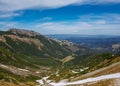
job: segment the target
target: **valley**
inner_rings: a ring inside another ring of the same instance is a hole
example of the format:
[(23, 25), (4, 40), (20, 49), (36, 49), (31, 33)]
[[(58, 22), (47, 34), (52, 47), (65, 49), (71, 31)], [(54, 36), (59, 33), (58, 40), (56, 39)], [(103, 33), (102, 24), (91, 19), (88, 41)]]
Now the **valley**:
[[(120, 51), (119, 44), (120, 42), (119, 37), (109, 37), (101, 38), (101, 40), (95, 40), (93, 36), (93, 38), (85, 38), (81, 41), (84, 43), (79, 42), (75, 42), (81, 40), (81, 36), (80, 39), (79, 39), (74, 36), (73, 37), (75, 38), (64, 39), (60, 38), (56, 39), (56, 37), (52, 38), (51, 36), (45, 36), (39, 33), (32, 31), (13, 28), (7, 31), (0, 31), (0, 85), (5, 86), (39, 86), (42, 82), (43, 86), (47, 86), (47, 84), (55, 86), (72, 86), (76, 85), (81, 86), (92, 86), (90, 85), (85, 85), (89, 83), (93, 85), (97, 83), (102, 83), (102, 82), (106, 83), (110, 80), (110, 81), (118, 83), (120, 76), (119, 74), (120, 70)], [(111, 41), (107, 46), (108, 41), (104, 41), (109, 39), (108, 38), (112, 40)], [(103, 77), (105, 76), (110, 78), (102, 78), (98, 79), (99, 77)], [(93, 81), (90, 81), (89, 79), (93, 78)], [(98, 43), (99, 41), (100, 45)], [(88, 78), (88, 83), (87, 81)]]

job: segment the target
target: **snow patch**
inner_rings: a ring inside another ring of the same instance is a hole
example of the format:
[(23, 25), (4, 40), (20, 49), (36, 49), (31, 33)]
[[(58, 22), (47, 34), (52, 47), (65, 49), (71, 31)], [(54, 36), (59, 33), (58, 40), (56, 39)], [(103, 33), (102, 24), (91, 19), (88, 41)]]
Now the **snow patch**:
[(29, 70), (18, 68), (16, 69), (23, 71), (27, 71), (28, 73)]
[(41, 80), (37, 80), (37, 83), (38, 81), (41, 85), (41, 83), (44, 84), (43, 82), (43, 79), (44, 79), (44, 80), (48, 81), (46, 82), (53, 86), (62, 86), (69, 85), (82, 84), (92, 82), (103, 80), (108, 79), (120, 78), (120, 73), (116, 73), (114, 74), (104, 75), (97, 77), (84, 79), (82, 80), (71, 82), (66, 81), (68, 80), (63, 80), (57, 83), (53, 82), (50, 81), (52, 80), (47, 80), (48, 77), (44, 77), (42, 80), (41, 78)]
[(77, 84), (81, 84), (85, 83), (98, 81), (107, 79), (120, 78), (120, 73), (118, 73), (114, 74), (104, 75), (98, 77), (90, 78), (88, 78), (86, 79), (73, 82), (65, 83), (64, 85)]
[(77, 72), (73, 70), (72, 69), (72, 73), (79, 73)]
[(37, 71), (35, 72), (38, 74), (41, 72)]
[(0, 65), (1, 67), (8, 68), (8, 66), (1, 64)]

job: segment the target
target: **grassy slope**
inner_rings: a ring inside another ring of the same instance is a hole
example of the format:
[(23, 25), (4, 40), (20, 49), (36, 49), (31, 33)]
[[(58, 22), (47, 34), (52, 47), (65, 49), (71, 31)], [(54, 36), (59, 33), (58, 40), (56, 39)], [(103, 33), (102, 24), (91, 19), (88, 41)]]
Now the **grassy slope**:
[[(117, 58), (112, 59), (114, 58), (107, 60), (110, 62), (105, 61), (107, 62), (102, 62), (94, 67), (95, 69), (93, 70), (96, 70), (83, 75), (79, 74), (78, 73), (75, 77), (74, 75), (75, 78), (69, 80), (71, 81), (74, 81), (86, 78), (91, 77), (95, 77), (108, 74), (116, 73), (120, 72), (120, 57), (115, 57)], [(95, 68), (99, 65), (101, 65), (101, 68)], [(90, 69), (89, 71), (91, 71)]]
[[(0, 43), (0, 46), (6, 46), (4, 47), (8, 48), (14, 52), (20, 54), (24, 54), (28, 56), (34, 56), (43, 58), (48, 57), (63, 58), (68, 55), (72, 53), (72, 51), (67, 47), (69, 46), (63, 46), (61, 45), (57, 42), (42, 35), (31, 36), (31, 37), (24, 34), (15, 34), (9, 31), (4, 32), (0, 31), (0, 36), (4, 36), (5, 41), (6, 39), (6, 44), (10, 46), (7, 46), (3, 44)], [(34, 44), (32, 40), (33, 40), (35, 40), (39, 41), (38, 44), (40, 43), (39, 42), (43, 45), (42, 47), (41, 45), (41, 50), (37, 48), (39, 47), (35, 44)], [(31, 44), (24, 42), (24, 40), (24, 39), (29, 40), (30, 40), (32, 41), (28, 41), (32, 43), (29, 43)], [(20, 40), (18, 40), (20, 39), (22, 39), (23, 41)], [(15, 40), (14, 40), (15, 38), (17, 39)], [(18, 39), (17, 38), (20, 38)]]
[(8, 65), (11, 65), (22, 68), (25, 68), (26, 66), (36, 68), (37, 66), (36, 65), (50, 66), (59, 65), (60, 62), (57, 61), (51, 58), (45, 58), (31, 57), (25, 55), (12, 53), (11, 51), (4, 49), (6, 48), (0, 47), (0, 60), (1, 58), (0, 63)]
[[(7, 48), (0, 46), (0, 62), (1, 64), (10, 65), (21, 68), (25, 68), (27, 67), (32, 68), (39, 69), (39, 66), (38, 65), (53, 67), (57, 67), (60, 63), (59, 61), (55, 60), (52, 58), (46, 58), (30, 57), (25, 55), (19, 54), (14, 53), (7, 49)], [(9, 82), (13, 81), (11, 82), (15, 83), (19, 84), (17, 83), (22, 82), (26, 83), (29, 82), (33, 82), (38, 79), (40, 79), (39, 75), (38, 77), (32, 76), (25, 77), (17, 75), (14, 74), (9, 71), (2, 68), (0, 68), (0, 80), (4, 80), (3, 79), (8, 82)]]
[[(111, 53), (102, 53), (100, 54), (96, 54), (92, 55), (94, 54), (90, 54), (86, 55), (88, 54), (83, 55), (83, 57), (86, 56), (85, 58), (87, 59), (81, 59), (81, 57), (79, 58), (78, 56), (74, 58), (75, 59), (69, 61), (64, 64), (66, 65), (62, 65), (60, 69), (59, 70), (59, 76), (53, 75), (49, 78), (52, 79), (56, 81), (58, 81), (64, 79), (68, 79), (72, 80), (71, 79), (70, 77), (78, 77), (82, 75), (86, 74), (95, 70), (97, 70), (101, 68), (106, 67), (112, 64), (120, 61), (120, 57), (114, 56), (113, 57)], [(100, 75), (101, 75), (105, 73), (106, 74), (119, 72), (119, 66), (115, 65), (115, 67), (110, 67), (110, 68), (100, 72), (94, 73), (94, 75), (97, 75), (95, 76)], [(80, 70), (82, 68), (86, 68), (84, 67), (88, 67), (90, 68), (81, 72), (77, 70)], [(76, 72), (76, 69), (78, 73), (74, 73), (70, 70), (75, 70)], [(90, 77), (90, 76), (87, 76), (84, 78), (89, 77)], [(92, 77), (93, 75), (91, 75)], [(77, 78), (73, 78), (75, 79)]]
[[(11, 38), (7, 36), (5, 36), (6, 42), (8, 44), (4, 44), (6, 43), (0, 41), (0, 63), (6, 65), (14, 66), (19, 68), (23, 68), (39, 69), (39, 66), (47, 66), (51, 68), (51, 67), (55, 68), (59, 66), (62, 63), (58, 60), (54, 59), (54, 57), (59, 58), (64, 58), (62, 57), (66, 56), (72, 52), (68, 49), (63, 47), (56, 42), (52, 40), (49, 40), (43, 36), (39, 35), (41, 36), (31, 37), (31, 39), (36, 39), (36, 38), (41, 41), (44, 45), (44, 47), (42, 47), (42, 50), (39, 50), (37, 46), (35, 44), (31, 44), (31, 45), (27, 43), (23, 42), (19, 40), (15, 41)], [(9, 82), (13, 81), (12, 82), (17, 84), (21, 82), (25, 82), (24, 83), (28, 82), (32, 82), (38, 79), (40, 79), (40, 77), (32, 76), (25, 77), (13, 74), (13, 73), (5, 69), (1, 68), (0, 69), (0, 80), (3, 80)], [(9, 35), (12, 33), (6, 32), (0, 32), (0, 35)], [(20, 38), (24, 37), (29, 38), (29, 37), (21, 35), (19, 35)], [(13, 33), (12, 35), (14, 35)], [(46, 54), (48, 55), (45, 55)]]
[[(106, 59), (114, 58), (112, 57), (112, 53), (106, 53), (108, 52), (104, 53), (95, 53), (97, 52), (93, 53), (86, 53), (88, 52), (84, 53), (83, 55), (79, 55), (75, 57), (76, 58), (72, 60), (65, 64), (67, 67), (67, 65), (73, 67), (74, 69), (75, 66), (78, 67), (93, 67)], [(73, 64), (74, 66), (72, 66)], [(78, 66), (78, 64), (79, 64), (79, 65)]]

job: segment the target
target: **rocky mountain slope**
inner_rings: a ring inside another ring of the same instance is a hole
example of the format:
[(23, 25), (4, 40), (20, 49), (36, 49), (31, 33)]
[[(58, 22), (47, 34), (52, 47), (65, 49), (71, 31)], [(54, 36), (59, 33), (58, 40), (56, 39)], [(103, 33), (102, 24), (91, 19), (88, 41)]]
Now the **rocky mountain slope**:
[(3, 45), (6, 47), (10, 49), (14, 52), (21, 54), (23, 54), (42, 57), (55, 57), (62, 58), (72, 53), (73, 49), (72, 50), (69, 46), (73, 47), (75, 52), (77, 49), (78, 51), (78, 47), (77, 45), (73, 45), (72, 43), (60, 41), (54, 40), (50, 38), (44, 36), (40, 34), (33, 31), (22, 30), (16, 29), (11, 29), (8, 31), (4, 32), (0, 32), (0, 43), (3, 47)]
[(20, 82), (30, 82), (35, 80), (39, 78), (52, 72), (52, 68), (58, 67), (61, 63), (61, 59), (79, 50), (79, 49), (83, 49), (78, 45), (67, 41), (60, 41), (55, 39), (49, 38), (44, 36), (39, 33), (32, 31), (16, 29), (15, 28), (7, 31), (0, 31), (0, 80), (9, 82), (13, 82), (18, 84)]

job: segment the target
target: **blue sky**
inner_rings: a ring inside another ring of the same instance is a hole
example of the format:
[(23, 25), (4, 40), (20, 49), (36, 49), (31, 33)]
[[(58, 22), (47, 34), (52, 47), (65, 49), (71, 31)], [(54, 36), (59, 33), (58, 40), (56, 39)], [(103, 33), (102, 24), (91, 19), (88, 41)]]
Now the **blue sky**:
[(90, 35), (119, 35), (120, 33), (120, 0), (11, 0), (0, 0), (0, 30), (7, 30), (10, 28), (15, 28), (33, 30), (39, 32), (43, 34), (71, 34)]

